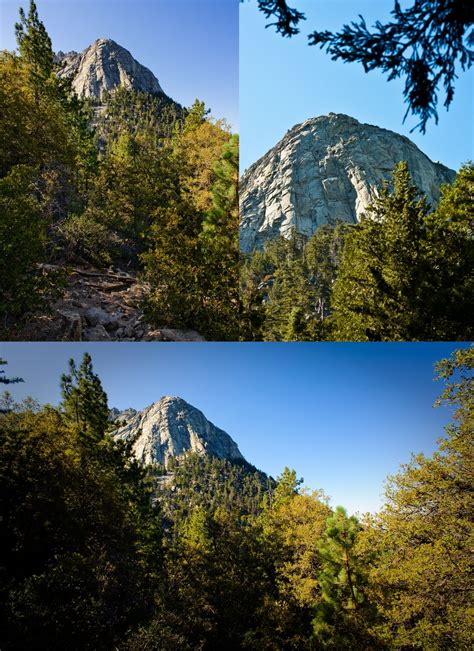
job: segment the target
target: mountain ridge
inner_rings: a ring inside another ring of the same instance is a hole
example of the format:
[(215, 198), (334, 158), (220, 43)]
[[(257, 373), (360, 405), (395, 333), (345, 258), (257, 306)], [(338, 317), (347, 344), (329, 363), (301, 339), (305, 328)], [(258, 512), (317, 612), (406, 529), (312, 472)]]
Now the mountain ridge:
[(390, 180), (393, 169), (398, 162), (406, 159), (415, 183), (433, 206), (438, 202), (440, 184), (454, 181), (455, 172), (440, 163), (432, 161), (407, 137), (387, 129), (364, 123), (344, 114), (329, 113), (328, 115), (313, 117), (293, 126), (277, 143), (242, 174), (240, 186), (241, 226), (240, 237), (241, 251), (246, 252), (262, 247), (266, 239), (278, 236), (289, 237), (293, 230), (309, 238), (320, 224), (342, 221), (356, 223), (377, 194), (382, 183)]
[(144, 464), (160, 463), (166, 466), (171, 458), (180, 457), (193, 452), (230, 461), (247, 463), (234, 440), (224, 431), (208, 420), (201, 411), (178, 396), (164, 396), (139, 412), (132, 409), (122, 410), (111, 409), (111, 414), (115, 421), (125, 421), (111, 434), (115, 439), (124, 441), (129, 444), (135, 457)]
[(157, 78), (151, 70), (137, 61), (128, 50), (109, 38), (99, 38), (81, 52), (71, 51), (67, 53), (59, 52), (55, 55), (59, 69), (57, 73), (59, 77), (71, 77), (73, 89), (79, 97), (85, 98), (91, 97), (101, 101), (105, 94), (114, 90), (120, 86), (157, 95), (163, 95), (168, 97), (162, 88)]

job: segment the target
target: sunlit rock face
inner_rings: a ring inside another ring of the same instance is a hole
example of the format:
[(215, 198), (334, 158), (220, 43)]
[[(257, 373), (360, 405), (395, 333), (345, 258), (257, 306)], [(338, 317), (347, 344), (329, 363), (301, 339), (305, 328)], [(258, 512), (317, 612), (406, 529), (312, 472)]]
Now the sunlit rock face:
[(181, 398), (165, 396), (140, 412), (129, 410), (122, 412), (114, 411), (113, 416), (123, 425), (113, 433), (114, 438), (128, 442), (132, 445), (132, 450), (137, 460), (145, 464), (156, 463), (167, 464), (170, 458), (184, 456), (188, 451), (234, 461), (245, 461), (237, 445), (228, 434), (208, 421), (204, 414)]
[(394, 132), (371, 125), (361, 123), (346, 115), (330, 113), (329, 115), (309, 119), (289, 130), (282, 140), (243, 174), (240, 185), (240, 245), (243, 253), (262, 247), (266, 240), (278, 236), (289, 237), (292, 231), (307, 237), (311, 236), (320, 225), (342, 221), (356, 224), (385, 181), (390, 181), (394, 166), (401, 161), (406, 161), (416, 186), (425, 193), (431, 205), (435, 207), (440, 195), (440, 185), (454, 181), (455, 172), (440, 164), (433, 162), (409, 139)]
[(81, 53), (71, 52), (66, 54), (59, 52), (55, 57), (61, 67), (58, 73), (59, 77), (72, 77), (72, 86), (77, 95), (82, 98), (92, 97), (101, 100), (105, 92), (110, 92), (119, 86), (145, 92), (157, 94), (163, 92), (158, 80), (150, 70), (135, 60), (129, 51), (110, 39), (100, 38)]

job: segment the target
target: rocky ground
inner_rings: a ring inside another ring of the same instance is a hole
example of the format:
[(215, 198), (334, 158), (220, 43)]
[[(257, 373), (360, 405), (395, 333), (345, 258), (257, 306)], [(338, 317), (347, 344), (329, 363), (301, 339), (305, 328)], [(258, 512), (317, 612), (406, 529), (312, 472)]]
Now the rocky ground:
[(48, 314), (33, 315), (25, 326), (11, 334), (10, 340), (27, 341), (204, 341), (203, 337), (193, 330), (184, 330), (165, 327), (151, 328), (146, 324), (141, 307), (142, 301), (148, 289), (147, 284), (140, 280), (135, 273), (118, 269), (100, 270), (90, 266), (75, 266), (67, 270), (68, 275), (65, 290), (61, 298), (53, 303)]

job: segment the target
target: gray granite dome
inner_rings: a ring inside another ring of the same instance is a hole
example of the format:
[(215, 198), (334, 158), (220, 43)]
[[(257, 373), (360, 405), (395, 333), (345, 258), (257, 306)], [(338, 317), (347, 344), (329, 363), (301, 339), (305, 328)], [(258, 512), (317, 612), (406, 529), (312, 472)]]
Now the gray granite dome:
[(111, 39), (100, 38), (81, 53), (71, 52), (64, 55), (61, 51), (55, 56), (60, 66), (58, 74), (61, 77), (72, 77), (72, 85), (74, 90), (79, 97), (93, 97), (101, 99), (105, 92), (109, 92), (120, 86), (150, 93), (164, 93), (154, 73), (134, 59), (130, 52)]
[(390, 180), (393, 169), (399, 161), (406, 161), (415, 183), (426, 195), (431, 205), (436, 205), (440, 195), (439, 190), (442, 183), (452, 183), (456, 173), (441, 164), (433, 162), (408, 138), (388, 130), (362, 123), (346, 115), (330, 113), (329, 115), (309, 119), (289, 130), (282, 140), (243, 174), (240, 185), (240, 247), (245, 253), (262, 246), (266, 239), (278, 236), (289, 237), (292, 231), (310, 237), (320, 225), (340, 220), (353, 223), (358, 221), (384, 181)]
[(147, 464), (160, 462), (166, 465), (170, 458), (182, 456), (189, 451), (233, 461), (244, 460), (236, 444), (230, 436), (207, 420), (203, 413), (180, 398), (165, 396), (140, 412), (117, 412), (118, 418), (126, 414), (126, 424), (113, 433), (114, 438), (132, 443), (132, 452), (140, 462)]

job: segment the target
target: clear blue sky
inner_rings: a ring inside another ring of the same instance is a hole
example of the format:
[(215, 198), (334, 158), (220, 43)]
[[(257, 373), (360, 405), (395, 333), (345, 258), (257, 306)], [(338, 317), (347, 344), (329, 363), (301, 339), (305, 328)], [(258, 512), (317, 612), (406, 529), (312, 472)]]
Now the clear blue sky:
[(67, 360), (72, 355), (79, 361), (84, 351), (89, 351), (109, 397), (109, 406), (143, 408), (165, 395), (181, 396), (234, 438), (247, 460), (276, 477), (287, 466), (294, 468), (310, 488), (323, 488), (332, 499), (332, 505), (343, 504), (352, 511), (375, 510), (381, 505), (385, 477), (410, 459), (410, 452), (432, 452), (450, 416), (446, 408), (433, 409), (432, 404), (443, 388), (441, 382), (433, 382), (433, 364), (456, 348), (456, 344), (363, 344), (283, 343), (130, 344), (2, 343), (0, 347), (0, 356), (9, 360), (8, 374), (23, 376), (25, 383), (8, 387), (17, 398), (31, 395), (43, 402), (59, 403), (59, 376), (67, 369)]
[[(302, 22), (300, 34), (290, 39), (277, 35), (272, 27), (265, 29), (266, 18), (257, 9), (257, 0), (245, 0), (240, 9), (240, 94), (241, 170), (246, 169), (280, 140), (289, 128), (309, 118), (331, 112), (348, 114), (360, 121), (396, 131), (410, 138), (433, 160), (437, 160), (454, 169), (473, 157), (473, 72), (461, 73), (457, 81), (454, 100), (448, 113), (440, 103), (438, 127), (430, 120), (425, 136), (417, 131), (410, 134), (410, 129), (418, 123), (412, 116), (402, 125), (406, 107), (402, 97), (403, 81), (386, 82), (386, 77), (376, 71), (365, 74), (360, 64), (335, 62), (317, 47), (307, 45), (307, 35), (316, 29), (336, 31), (362, 14), (370, 27), (377, 19), (386, 20), (394, 4), (393, 0), (292, 0), (289, 4), (306, 13), (306, 21)], [(414, 0), (403, 0), (401, 6), (412, 5)]]
[[(138, 61), (152, 70), (166, 93), (184, 106), (190, 106), (196, 98), (203, 100), (216, 118), (227, 118), (234, 130), (238, 129), (238, 0), (37, 0), (38, 11), (52, 40), (55, 51), (81, 51), (98, 38), (103, 37), (111, 38), (130, 51)], [(29, 0), (0, 0), (0, 48), (15, 50), (14, 24), (18, 17), (18, 7), (29, 8)]]

